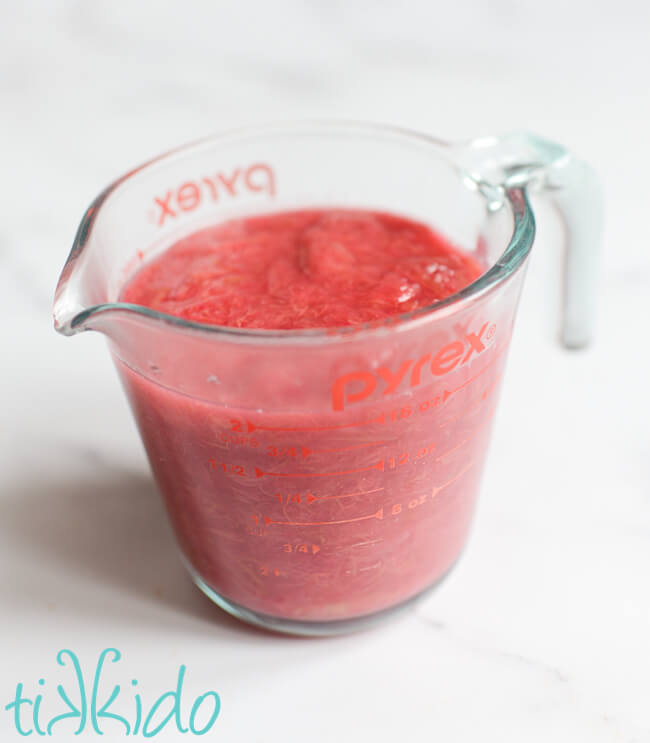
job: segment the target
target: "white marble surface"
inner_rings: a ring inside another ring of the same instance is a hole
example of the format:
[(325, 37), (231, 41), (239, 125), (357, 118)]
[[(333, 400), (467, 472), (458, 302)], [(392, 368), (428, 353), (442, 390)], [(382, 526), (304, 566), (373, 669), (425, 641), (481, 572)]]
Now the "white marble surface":
[[(127, 686), (134, 675), (148, 700), (172, 686), (179, 663), (186, 663), (188, 698), (212, 687), (222, 697), (222, 712), (208, 739), (253, 743), (349, 741), (650, 742), (650, 475), (648, 318), (650, 314), (650, 228), (648, 220), (650, 156), (650, 12), (645, 2), (567, 2), (416, 3), (353, 1), (200, 3), (28, 2), (4, 5), (0, 27), (0, 163), (0, 292), (3, 321), (0, 421), (0, 738), (19, 739), (5, 707), (20, 681), (35, 694), (39, 677), (45, 678), (44, 710), (62, 677), (54, 658), (60, 647), (77, 651), (89, 675), (100, 649), (114, 645), (125, 655), (113, 677)], [(69, 340), (54, 335), (50, 313), (52, 292), (83, 209), (101, 187), (133, 165), (170, 146), (234, 124), (272, 119), (324, 115), (387, 121), (453, 138), (525, 127), (565, 142), (594, 164), (602, 176), (608, 205), (598, 342), (584, 353), (566, 353), (557, 346), (558, 228), (544, 221), (528, 276), (473, 537), (453, 577), (426, 603), (397, 621), (367, 634), (315, 641), (266, 636), (231, 621), (194, 590), (180, 565), (132, 422), (101, 337), (89, 334)], [(121, 739), (118, 726), (108, 728), (104, 740)], [(191, 739), (171, 732), (159, 740)]]

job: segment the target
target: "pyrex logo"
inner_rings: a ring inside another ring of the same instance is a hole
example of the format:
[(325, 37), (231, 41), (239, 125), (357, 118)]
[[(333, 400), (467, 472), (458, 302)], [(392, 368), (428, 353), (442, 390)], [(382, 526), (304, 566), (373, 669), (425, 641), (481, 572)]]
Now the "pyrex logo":
[(195, 180), (187, 181), (176, 188), (167, 191), (165, 195), (154, 197), (153, 201), (156, 208), (155, 219), (158, 226), (164, 225), (168, 219), (174, 219), (183, 213), (190, 212), (197, 208), (205, 201), (216, 202), (223, 198), (234, 198), (246, 192), (266, 192), (271, 196), (275, 196), (275, 178), (273, 170), (268, 164), (256, 163), (244, 168), (235, 168), (231, 173), (219, 172)]
[(477, 332), (466, 332), (463, 339), (451, 342), (440, 348), (434, 354), (428, 353), (416, 360), (412, 359), (405, 359), (396, 370), (392, 370), (387, 367), (380, 367), (375, 371), (362, 371), (347, 373), (337, 378), (332, 384), (332, 407), (334, 411), (342, 411), (351, 404), (363, 401), (373, 394), (379, 385), (383, 385), (382, 396), (393, 394), (407, 380), (410, 388), (414, 388), (426, 380), (428, 373), (437, 378), (446, 374), (459, 366), (464, 365), (486, 349), (486, 343), (495, 335), (496, 325), (485, 322)]

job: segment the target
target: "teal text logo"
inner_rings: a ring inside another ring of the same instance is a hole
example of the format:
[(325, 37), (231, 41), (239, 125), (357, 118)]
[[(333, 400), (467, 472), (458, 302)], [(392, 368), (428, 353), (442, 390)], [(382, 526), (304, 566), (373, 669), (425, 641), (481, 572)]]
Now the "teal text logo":
[(183, 685), (187, 669), (183, 664), (179, 666), (173, 688), (162, 693), (149, 704), (145, 704), (146, 697), (138, 692), (138, 679), (132, 679), (125, 690), (120, 684), (102, 682), (106, 662), (118, 663), (122, 656), (116, 648), (106, 648), (100, 654), (93, 671), (91, 685), (87, 686), (85, 673), (77, 656), (72, 650), (62, 649), (56, 656), (57, 664), (64, 668), (65, 683), (58, 683), (53, 692), (42, 677), (38, 681), (35, 692), (27, 692), (23, 682), (17, 683), (14, 698), (3, 707), (12, 716), (16, 732), (22, 736), (53, 736), (58, 733), (79, 735), (86, 732), (102, 735), (106, 732), (115, 734), (119, 728), (125, 736), (153, 737), (166, 728), (175, 728), (179, 732), (198, 736), (207, 734), (213, 727), (221, 710), (221, 699), (215, 691), (208, 690), (190, 702), (183, 698)]

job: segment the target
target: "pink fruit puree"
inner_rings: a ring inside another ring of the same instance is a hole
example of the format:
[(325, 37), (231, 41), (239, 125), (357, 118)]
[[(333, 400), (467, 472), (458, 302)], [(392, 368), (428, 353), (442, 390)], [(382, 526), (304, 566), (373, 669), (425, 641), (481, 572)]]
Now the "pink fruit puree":
[(136, 303), (193, 321), (237, 327), (277, 329), (322, 328), (351, 325), (384, 318), (429, 305), (461, 289), (480, 275), (482, 269), (473, 258), (458, 251), (424, 225), (384, 213), (315, 210), (278, 214), (232, 221), (197, 232), (173, 245), (160, 257), (144, 267), (123, 291), (122, 301)]
[[(347, 619), (386, 609), (421, 592), (445, 575), (460, 554), (470, 525), (503, 357), (488, 340), (495, 329), (482, 319), (439, 342), (401, 363), (322, 382), (323, 362), (316, 352), (302, 363), (313, 364), (313, 391), (303, 385), (298, 408), (295, 393), (277, 392), (273, 406), (267, 406), (269, 375), (281, 388), (287, 371), (255, 376), (255, 366), (222, 360), (223, 374), (255, 401), (221, 404), (184, 393), (118, 363), (153, 468), (185, 556), (202, 581), (227, 600), (262, 614), (293, 620), (320, 621)], [(325, 328), (374, 321), (429, 305), (460, 290), (479, 276), (483, 267), (425, 226), (397, 216), (364, 211), (309, 210), (231, 221), (190, 235), (141, 268), (123, 290), (120, 299), (201, 323), (268, 329)], [(191, 355), (182, 362), (192, 369)]]

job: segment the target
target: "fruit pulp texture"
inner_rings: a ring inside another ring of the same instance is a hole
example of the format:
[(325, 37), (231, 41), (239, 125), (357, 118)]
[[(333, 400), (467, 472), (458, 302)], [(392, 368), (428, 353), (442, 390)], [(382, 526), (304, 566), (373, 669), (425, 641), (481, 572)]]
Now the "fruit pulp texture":
[(481, 275), (483, 269), (474, 258), (459, 251), (425, 225), (393, 215), (368, 212), (308, 210), (234, 220), (189, 235), (142, 268), (122, 292), (121, 300), (142, 305), (192, 321), (243, 328), (287, 329), (338, 327), (379, 320), (424, 307), (451, 295)]
[[(492, 356), (476, 354), (452, 373), (403, 392), (337, 411), (324, 404), (307, 412), (292, 410), (291, 403), (267, 408), (262, 389), (255, 407), (217, 404), (176, 391), (116, 361), (184, 555), (201, 578), (224, 598), (259, 613), (300, 621), (342, 620), (383, 610), (412, 597), (440, 579), (459, 557), (470, 526), (502, 362), (493, 349)], [(139, 270), (122, 291), (121, 299), (199, 322), (255, 328), (321, 328), (373, 321), (432, 304), (463, 288), (482, 273), (480, 264), (423, 225), (392, 215), (362, 211), (314, 210), (243, 219), (215, 226), (184, 238)]]

